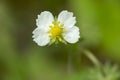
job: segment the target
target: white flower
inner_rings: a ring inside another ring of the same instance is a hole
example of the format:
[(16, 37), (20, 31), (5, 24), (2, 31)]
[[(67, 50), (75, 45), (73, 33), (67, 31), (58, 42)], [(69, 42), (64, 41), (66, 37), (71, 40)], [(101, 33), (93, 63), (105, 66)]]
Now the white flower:
[(48, 11), (41, 12), (41, 13), (36, 20), (36, 23), (37, 27), (33, 32), (33, 41), (34, 41), (40, 46), (45, 46), (45, 45), (54, 43), (57, 44), (59, 42), (68, 43), (66, 42), (71, 43), (75, 43), (79, 40), (80, 36), (79, 28), (75, 26), (76, 21), (76, 17), (73, 17), (73, 13), (71, 12), (69, 12), (65, 10), (63, 11), (59, 14), (57, 19), (53, 17), (52, 13)]

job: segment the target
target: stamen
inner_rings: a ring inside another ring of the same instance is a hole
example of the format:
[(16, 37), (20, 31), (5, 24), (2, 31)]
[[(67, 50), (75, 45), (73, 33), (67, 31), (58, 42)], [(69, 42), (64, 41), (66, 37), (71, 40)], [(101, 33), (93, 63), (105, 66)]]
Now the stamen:
[(61, 37), (58, 38), (60, 42), (62, 41)]
[(49, 26), (49, 28), (52, 28), (52, 26)]
[(57, 43), (59, 40), (59, 42), (63, 42), (63, 37), (64, 35), (65, 37), (64, 32), (66, 32), (65, 27), (64, 29), (64, 24), (61, 24), (60, 21), (53, 21), (52, 24), (54, 24), (50, 26), (49, 25), (50, 29), (48, 32), (49, 36), (51, 40), (51, 43)]

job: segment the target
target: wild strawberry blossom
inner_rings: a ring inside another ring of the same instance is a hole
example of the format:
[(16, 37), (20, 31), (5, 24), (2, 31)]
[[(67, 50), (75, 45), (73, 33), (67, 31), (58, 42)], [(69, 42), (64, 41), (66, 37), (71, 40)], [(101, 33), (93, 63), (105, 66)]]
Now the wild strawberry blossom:
[(80, 36), (79, 28), (75, 26), (76, 21), (76, 17), (73, 17), (73, 13), (71, 12), (67, 12), (69, 11), (65, 10), (61, 12), (60, 13), (58, 16), (58, 18), (54, 18), (51, 12), (47, 11), (41, 12), (41, 13), (36, 20), (36, 23), (37, 27), (33, 32), (33, 37), (32, 35), (33, 41), (34, 41), (40, 46), (44, 46), (46, 45), (55, 43), (56, 44), (60, 42), (65, 43), (75, 43), (79, 40)]

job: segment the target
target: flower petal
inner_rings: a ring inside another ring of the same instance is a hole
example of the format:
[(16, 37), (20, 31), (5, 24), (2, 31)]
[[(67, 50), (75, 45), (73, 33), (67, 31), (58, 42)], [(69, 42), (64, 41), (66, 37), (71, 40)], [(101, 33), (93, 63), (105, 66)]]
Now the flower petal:
[(58, 21), (60, 21), (63, 25), (64, 23), (64, 27), (67, 29), (70, 28), (74, 26), (76, 22), (76, 17), (73, 17), (73, 13), (71, 12), (69, 12), (65, 10), (61, 12), (58, 16)]
[(65, 33), (64, 39), (69, 43), (75, 43), (79, 40), (80, 36), (79, 28), (75, 26), (73, 27), (66, 32)]
[(49, 38), (47, 33), (39, 28), (37, 28), (33, 31), (33, 35), (32, 38), (33, 36), (33, 41), (35, 41), (39, 46), (43, 46), (47, 45), (50, 41), (50, 38)]
[(37, 16), (39, 17), (36, 19), (36, 23), (37, 27), (44, 29), (48, 31), (49, 28), (48, 28), (52, 23), (53, 20), (54, 22), (54, 18), (51, 12), (47, 11), (43, 11), (45, 12), (41, 12), (41, 14)]

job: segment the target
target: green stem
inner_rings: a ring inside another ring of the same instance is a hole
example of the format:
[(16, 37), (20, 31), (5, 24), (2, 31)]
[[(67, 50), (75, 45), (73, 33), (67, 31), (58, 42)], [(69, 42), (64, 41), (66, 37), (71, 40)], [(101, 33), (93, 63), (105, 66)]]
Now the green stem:
[(81, 49), (86, 56), (92, 61), (95, 66), (100, 67), (101, 67), (101, 63), (100, 62), (93, 54), (93, 53), (85, 49)]
[(67, 66), (68, 75), (70, 76), (72, 73), (72, 62), (71, 53), (68, 53)]

